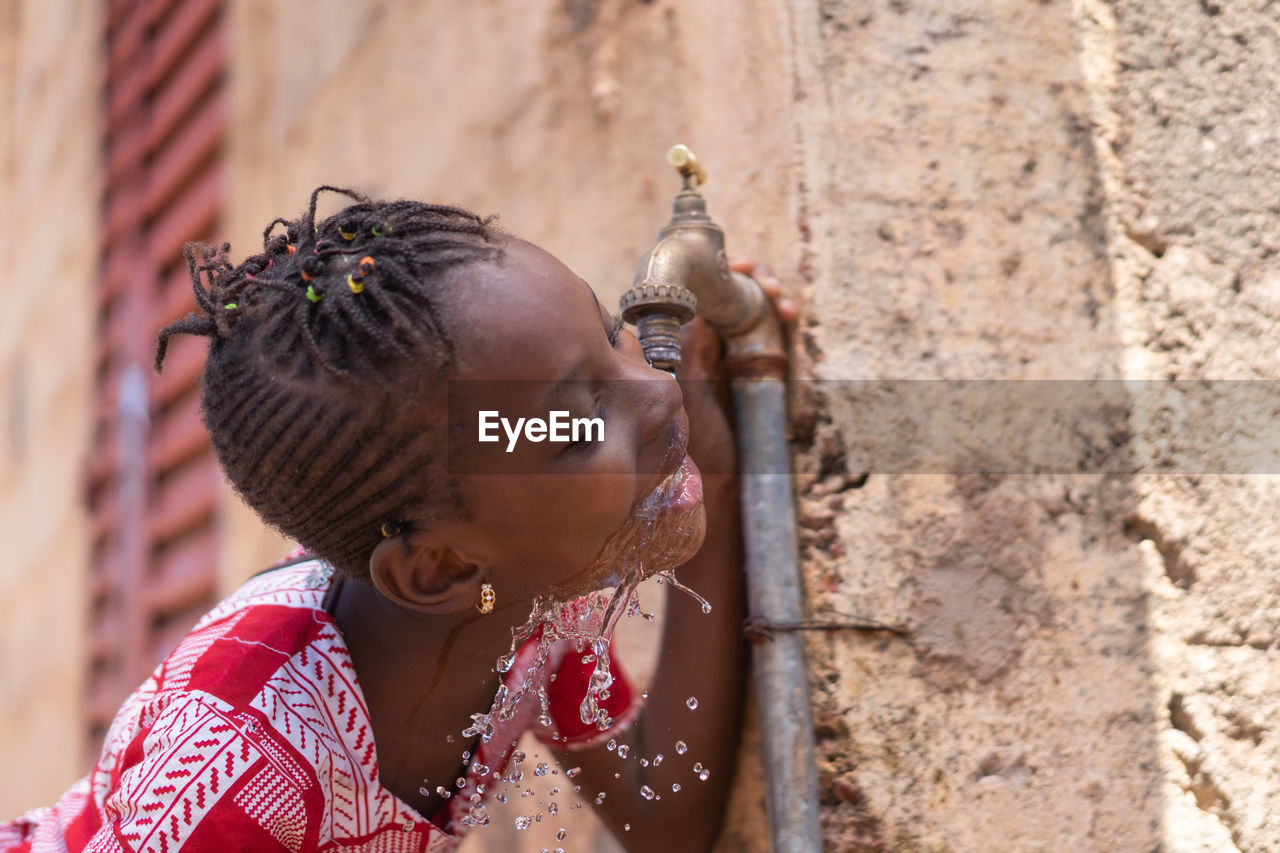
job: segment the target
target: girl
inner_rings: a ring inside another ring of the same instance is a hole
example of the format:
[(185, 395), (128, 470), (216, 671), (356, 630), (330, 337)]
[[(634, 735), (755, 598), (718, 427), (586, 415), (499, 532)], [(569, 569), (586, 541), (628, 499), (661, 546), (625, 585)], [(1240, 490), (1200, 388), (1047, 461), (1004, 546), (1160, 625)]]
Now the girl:
[[(601, 307), (589, 286), (550, 255), (459, 209), (405, 201), (379, 202), (321, 186), (300, 221), (275, 220), (264, 234), (264, 251), (232, 267), (224, 247), (187, 249), (200, 316), (192, 314), (160, 331), (156, 369), (173, 334), (209, 336), (202, 407), (214, 450), (231, 484), (261, 516), (307, 549), (293, 560), (257, 576), (207, 615), (127, 702), (116, 717), (96, 767), (55, 805), (0, 826), (0, 850), (326, 850), (451, 851), (465, 831), (490, 819), (489, 805), (523, 770), (515, 739), (530, 728), (557, 753), (566, 781), (596, 796), (602, 818), (630, 850), (705, 850), (716, 834), (732, 770), (744, 670), (741, 558), (732, 445), (720, 384), (691, 381), (710, 376), (716, 339), (690, 335), (680, 382), (646, 364), (637, 339)], [(535, 600), (565, 600), (617, 580), (622, 568), (643, 576), (680, 565), (682, 578), (716, 604), (710, 615), (684, 595), (671, 597), (653, 693), (642, 702), (612, 663), (613, 681), (584, 720), (579, 706), (599, 664), (564, 641), (548, 648), (529, 641), (509, 660), (513, 630), (527, 621)], [(603, 424), (589, 439), (542, 441), (532, 432), (480, 442), (479, 413), (498, 413), (511, 423), (554, 411)], [(330, 189), (354, 202), (323, 221), (316, 219), (317, 198)], [(495, 697), (525, 697), (488, 716)], [(704, 483), (690, 456), (709, 472)]]

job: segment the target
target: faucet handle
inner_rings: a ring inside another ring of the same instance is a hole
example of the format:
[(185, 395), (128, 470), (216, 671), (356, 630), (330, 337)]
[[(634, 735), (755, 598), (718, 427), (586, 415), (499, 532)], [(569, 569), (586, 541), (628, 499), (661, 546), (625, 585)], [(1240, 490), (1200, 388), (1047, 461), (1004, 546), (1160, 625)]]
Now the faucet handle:
[(688, 147), (682, 144), (676, 144), (667, 153), (667, 162), (679, 171), (684, 179), (685, 189), (693, 189), (706, 181), (706, 173), (694, 154)]

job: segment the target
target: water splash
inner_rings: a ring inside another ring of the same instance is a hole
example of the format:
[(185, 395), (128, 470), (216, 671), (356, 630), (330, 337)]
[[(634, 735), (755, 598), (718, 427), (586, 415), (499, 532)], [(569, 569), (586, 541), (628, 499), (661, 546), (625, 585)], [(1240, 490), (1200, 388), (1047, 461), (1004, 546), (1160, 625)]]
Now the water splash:
[[(675, 577), (674, 568), (689, 559), (701, 544), (705, 526), (699, 474), (686, 455), (677, 470), (660, 483), (637, 507), (628, 522), (608, 539), (592, 564), (560, 587), (534, 599), (527, 619), (512, 630), (509, 650), (496, 661), (494, 670), (504, 677), (488, 713), (471, 714), (471, 722), (461, 736), (487, 743), (493, 738), (499, 723), (513, 720), (520, 702), (536, 697), (539, 724), (553, 728), (546, 685), (556, 679), (546, 671), (555, 645), (569, 640), (584, 665), (591, 667), (587, 688), (578, 710), (581, 721), (605, 732), (615, 723), (605, 706), (613, 683), (609, 650), (615, 629), (622, 616), (654, 620), (654, 615), (641, 608), (635, 589), (650, 576), (692, 597), (706, 614), (711, 611), (710, 603)], [(518, 786), (525, 775), (520, 768), (527, 756), (520, 749), (512, 753), (502, 781)], [(471, 826), (490, 823), (478, 792), (462, 821)], [(543, 817), (540, 809), (535, 816), (522, 815), (514, 819), (517, 830), (527, 829)], [(558, 773), (539, 761), (532, 774), (539, 777)], [(610, 741), (609, 748), (625, 760), (630, 747)], [(641, 792), (648, 799), (661, 800), (661, 796), (646, 785)], [(581, 774), (581, 767), (564, 770), (570, 780)], [(545, 806), (553, 817), (560, 808), (554, 800)], [(447, 800), (451, 794), (447, 788), (437, 787), (435, 792)], [(494, 791), (497, 802), (508, 802), (505, 792)], [(531, 788), (520, 792), (521, 799), (533, 796)], [(602, 804), (606, 794), (600, 791), (593, 800)], [(656, 768), (663, 760), (659, 754), (651, 762)], [(525, 650), (532, 640), (532, 654)]]

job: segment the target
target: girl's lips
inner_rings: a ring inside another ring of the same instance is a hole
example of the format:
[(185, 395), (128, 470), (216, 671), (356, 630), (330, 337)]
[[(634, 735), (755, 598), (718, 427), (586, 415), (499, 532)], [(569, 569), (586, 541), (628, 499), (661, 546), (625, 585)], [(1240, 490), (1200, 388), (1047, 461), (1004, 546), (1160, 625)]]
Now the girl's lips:
[(659, 508), (665, 511), (676, 511), (688, 509), (699, 504), (703, 497), (701, 473), (691, 457), (685, 454), (677, 470), (666, 479), (655, 492), (656, 502)]

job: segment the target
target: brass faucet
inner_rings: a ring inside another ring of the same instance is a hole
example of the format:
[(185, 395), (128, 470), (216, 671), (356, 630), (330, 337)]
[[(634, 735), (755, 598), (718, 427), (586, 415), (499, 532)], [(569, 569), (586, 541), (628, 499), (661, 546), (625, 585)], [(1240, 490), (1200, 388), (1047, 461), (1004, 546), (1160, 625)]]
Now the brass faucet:
[(696, 188), (706, 180), (706, 172), (688, 147), (676, 144), (667, 154), (667, 162), (681, 174), (682, 188), (674, 199), (672, 219), (659, 233), (658, 243), (640, 260), (632, 288), (621, 296), (619, 304), (624, 320), (634, 323), (647, 358), (654, 367), (675, 372), (680, 363), (680, 326), (700, 314), (726, 339), (726, 363), (734, 376), (782, 375), (786, 361), (780, 324), (760, 286), (751, 277), (729, 271), (723, 231), (707, 214), (705, 201)]

